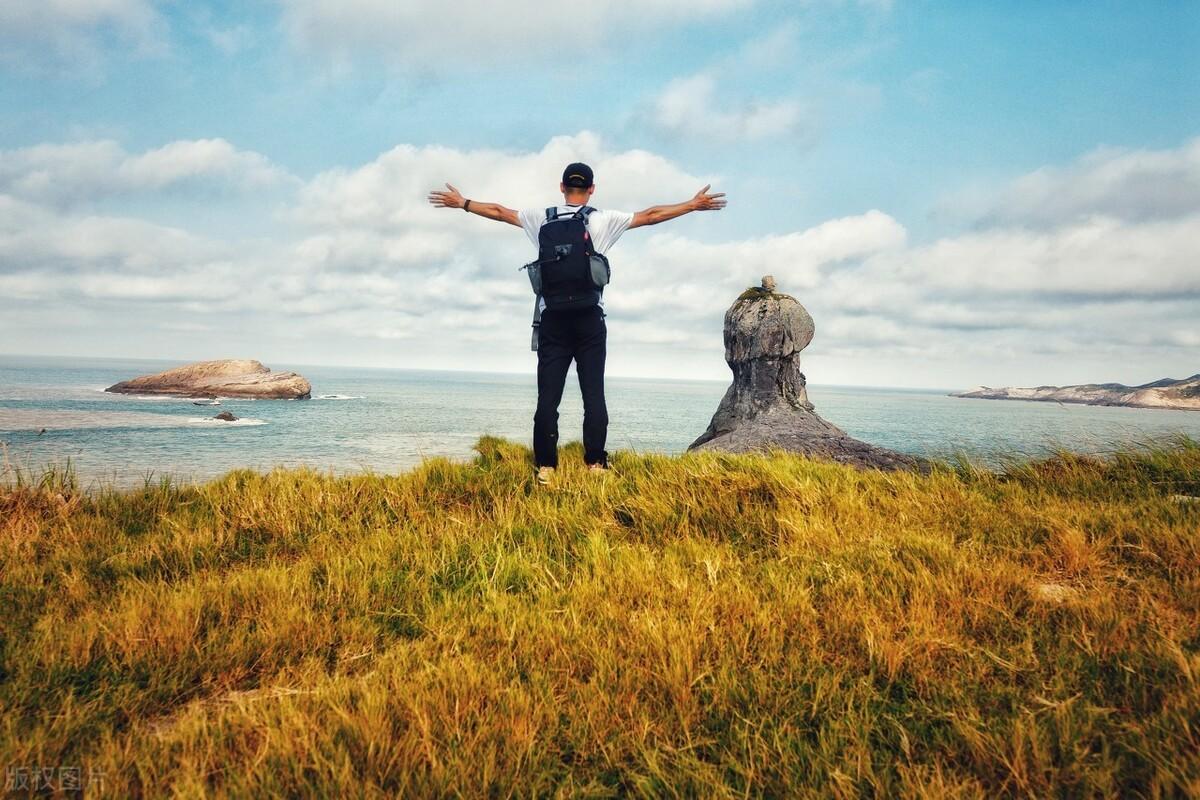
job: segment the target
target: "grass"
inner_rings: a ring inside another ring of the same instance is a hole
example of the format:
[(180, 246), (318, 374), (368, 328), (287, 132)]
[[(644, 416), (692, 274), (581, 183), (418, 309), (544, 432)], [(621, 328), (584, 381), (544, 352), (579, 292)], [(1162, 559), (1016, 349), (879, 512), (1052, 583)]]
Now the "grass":
[(732, 311), (738, 308), (748, 301), (760, 298), (765, 295), (772, 295), (778, 298), (784, 298), (795, 301), (794, 297), (784, 293), (766, 289), (760, 286), (748, 287), (735, 301)]
[(79, 492), (68, 470), (0, 487), (0, 765), (25, 768), (77, 766), (98, 779), (89, 795), (119, 797), (197, 796), (960, 797), (1200, 796), (1200, 504), (1178, 496), (1200, 495), (1200, 444), (1186, 439), (1101, 460), (1065, 454), (992, 473), (966, 465), (937, 467), (928, 475), (864, 472), (796, 457), (614, 455), (611, 475), (586, 475), (578, 445), (568, 446), (556, 488), (535, 487), (527, 448), (485, 437), (472, 464), (433, 460), (406, 474), (338, 477), (305, 470), (237, 471), (200, 486), (148, 482), (140, 490)]

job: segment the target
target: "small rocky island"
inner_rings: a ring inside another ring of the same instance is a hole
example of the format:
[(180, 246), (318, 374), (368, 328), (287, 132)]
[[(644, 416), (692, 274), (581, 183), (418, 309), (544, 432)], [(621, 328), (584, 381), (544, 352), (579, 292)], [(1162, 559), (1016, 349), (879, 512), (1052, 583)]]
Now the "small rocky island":
[(704, 434), (692, 443), (688, 450), (715, 450), (738, 453), (779, 449), (860, 467), (891, 470), (921, 467), (919, 459), (859, 441), (817, 415), (807, 396), (805, 375), (800, 371), (799, 353), (811, 342), (815, 329), (813, 319), (802, 305), (789, 295), (777, 293), (773, 276), (765, 276), (760, 287), (753, 287), (742, 294), (725, 313), (724, 325), (725, 356), (734, 378)]
[(1200, 410), (1200, 373), (1181, 380), (1167, 378), (1133, 387), (1115, 383), (1074, 385), (1070, 386), (1043, 386), (1028, 388), (1005, 387), (1001, 388), (980, 387), (950, 395), (963, 398), (1019, 400), (1146, 408)]
[(229, 359), (198, 362), (151, 375), (142, 376), (110, 386), (104, 391), (125, 394), (164, 395), (190, 397), (219, 397), (269, 399), (310, 399), (312, 386), (307, 379), (293, 372), (274, 372), (255, 359)]

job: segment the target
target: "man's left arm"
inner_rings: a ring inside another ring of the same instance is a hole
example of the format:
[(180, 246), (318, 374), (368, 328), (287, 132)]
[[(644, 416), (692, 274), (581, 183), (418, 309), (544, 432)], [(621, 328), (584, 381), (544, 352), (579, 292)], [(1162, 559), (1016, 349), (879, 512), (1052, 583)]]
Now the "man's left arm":
[(507, 223), (515, 226), (522, 227), (517, 211), (495, 203), (481, 202), (464, 198), (457, 188), (447, 183), (447, 190), (434, 190), (429, 193), (428, 200), (434, 207), (464, 209), (471, 213), (490, 219)]
[(703, 211), (720, 210), (725, 207), (726, 202), (724, 193), (709, 193), (710, 185), (706, 185), (690, 200), (677, 204), (656, 206), (634, 213), (629, 229), (650, 225), (654, 225), (696, 211)]

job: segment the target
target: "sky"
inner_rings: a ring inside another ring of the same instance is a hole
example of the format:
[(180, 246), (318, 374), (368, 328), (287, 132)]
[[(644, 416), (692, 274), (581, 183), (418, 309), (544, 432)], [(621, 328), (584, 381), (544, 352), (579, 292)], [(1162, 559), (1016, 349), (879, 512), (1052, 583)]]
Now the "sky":
[(581, 159), (596, 169), (595, 206), (629, 211), (686, 200), (707, 183), (728, 195), (729, 207), (627, 232), (609, 254), (614, 274), (606, 293), (610, 376), (724, 379), (722, 315), (739, 293), (769, 273), (813, 314), (817, 334), (801, 360), (811, 383), (944, 388), (1118, 381), (1129, 384), (1200, 373), (1200, 47), (1200, 2), (829, 0), (610, 0), (600, 3), (380, 0), (39, 0), (0, 0), (0, 353), (189, 360), (247, 357), (278, 363), (533, 373), (536, 356), (527, 349), (533, 296), (519, 267), (534, 255), (521, 229), (426, 204), (427, 191), (450, 182), (471, 198), (523, 209), (554, 204), (563, 166)]

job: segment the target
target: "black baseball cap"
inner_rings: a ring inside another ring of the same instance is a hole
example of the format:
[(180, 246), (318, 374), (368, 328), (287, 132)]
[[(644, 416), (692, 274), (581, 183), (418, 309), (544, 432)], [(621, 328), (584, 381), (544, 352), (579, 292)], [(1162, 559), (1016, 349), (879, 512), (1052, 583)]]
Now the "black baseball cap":
[(592, 186), (594, 178), (593, 171), (587, 164), (576, 162), (568, 165), (563, 172), (562, 183), (569, 187), (586, 189)]

